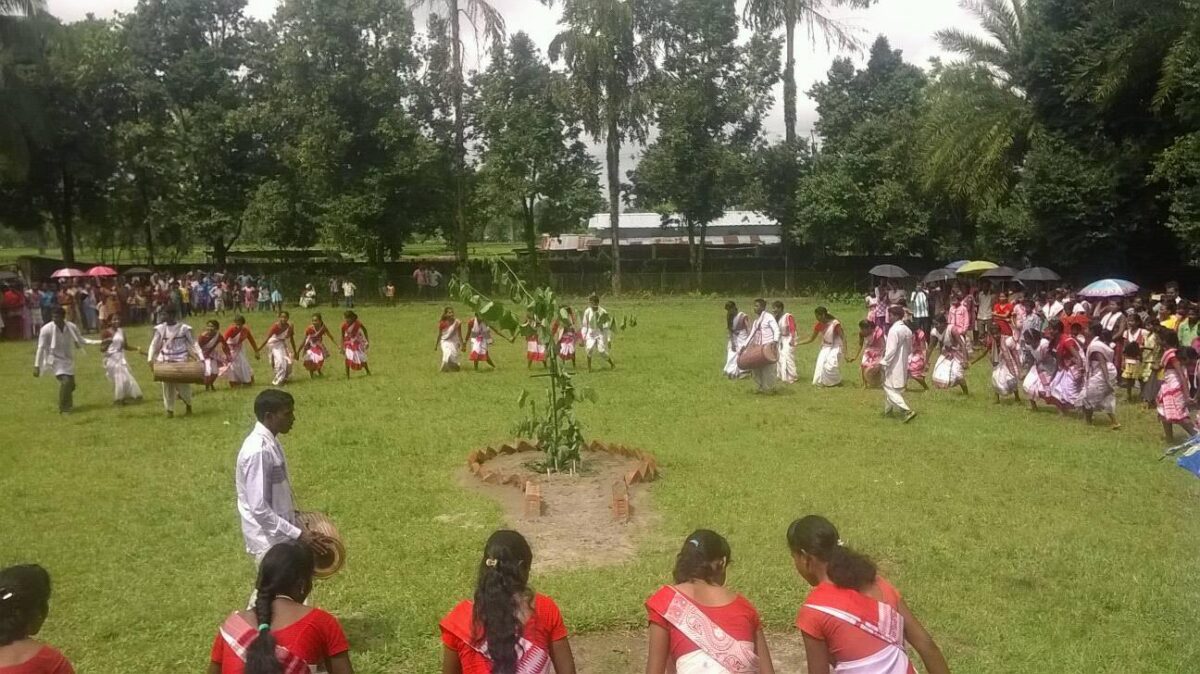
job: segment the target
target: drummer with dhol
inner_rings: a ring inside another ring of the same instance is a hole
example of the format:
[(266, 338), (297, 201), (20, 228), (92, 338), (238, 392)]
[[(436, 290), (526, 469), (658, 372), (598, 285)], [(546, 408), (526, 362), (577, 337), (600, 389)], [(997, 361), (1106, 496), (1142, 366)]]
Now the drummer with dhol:
[(237, 503), (246, 550), (254, 559), (256, 567), (271, 547), (285, 541), (298, 540), (319, 552), (325, 549), (324, 542), (299, 526), (287, 464), (278, 436), (290, 431), (295, 421), (294, 397), (282, 390), (268, 389), (258, 394), (253, 407), (257, 422), (243, 443), (237, 457), (235, 476)]
[[(753, 308), (756, 318), (751, 328), (750, 338), (740, 353), (744, 353), (750, 348), (776, 348), (780, 337), (779, 323), (771, 312), (766, 311), (766, 300), (758, 297), (754, 302)], [(772, 359), (751, 370), (759, 394), (773, 392), (776, 383), (777, 359)]]
[[(203, 354), (189, 325), (179, 322), (176, 310), (169, 306), (162, 311), (162, 322), (155, 326), (148, 354), (148, 361), (153, 371), (157, 363), (186, 363), (191, 355), (197, 363), (204, 360)], [(175, 401), (177, 397), (184, 402), (187, 416), (192, 413), (192, 395), (190, 383), (162, 381), (163, 401), (168, 419), (174, 416)]]

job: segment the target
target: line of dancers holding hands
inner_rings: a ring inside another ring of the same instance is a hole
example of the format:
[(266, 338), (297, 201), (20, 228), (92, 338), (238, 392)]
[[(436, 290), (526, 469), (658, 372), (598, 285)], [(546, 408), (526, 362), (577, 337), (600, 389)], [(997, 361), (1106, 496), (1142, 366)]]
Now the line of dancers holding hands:
[[(793, 566), (811, 588), (794, 621), (803, 642), (808, 671), (865, 674), (915, 674), (905, 644), (915, 649), (928, 674), (947, 674), (950, 670), (937, 644), (896, 589), (877, 570), (873, 561), (845, 545), (831, 521), (811, 514), (793, 522), (785, 534)], [(440, 672), (446, 674), (575, 674), (576, 668), (565, 620), (556, 602), (529, 586), (533, 550), (518, 531), (498, 530), (486, 540), (472, 599), (457, 603), (439, 623), (442, 650)], [(676, 557), (671, 580), (646, 600), (649, 639), (646, 674), (774, 674), (775, 670), (759, 612), (747, 598), (727, 587), (734, 558), (728, 541), (717, 532), (701, 529), (689, 534)], [(259, 564), (254, 602), (249, 609), (233, 612), (221, 625), (213, 641), (207, 674), (306, 674), (310, 671), (352, 674), (351, 646), (337, 617), (309, 604), (314, 581), (313, 548), (297, 540), (271, 546)], [(0, 668), (10, 674), (74, 674), (69, 661), (57, 650), (34, 639), (49, 613), (50, 577), (39, 565), (23, 565), (0, 570)], [(411, 666), (409, 671), (428, 671), (432, 668)]]

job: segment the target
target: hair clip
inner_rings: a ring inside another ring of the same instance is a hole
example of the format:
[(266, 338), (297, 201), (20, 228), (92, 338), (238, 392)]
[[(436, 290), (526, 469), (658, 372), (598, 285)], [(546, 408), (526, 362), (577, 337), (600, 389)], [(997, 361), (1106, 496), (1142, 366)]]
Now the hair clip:
[(8, 591), (4, 591), (4, 593), (0, 595), (0, 601), (6, 601), (12, 598), (15, 594), (9, 590)]
[(700, 542), (696, 539), (690, 539), (689, 538), (688, 543), (696, 547), (696, 548), (700, 548)]
[(258, 630), (260, 633), (264, 632), (268, 632), (270, 629), (270, 623), (263, 623), (258, 625)]
[(845, 543), (844, 540), (839, 538), (837, 541), (837, 546), (840, 547), (845, 547)]
[(486, 558), (484, 563), (486, 567), (495, 568), (498, 564), (498, 559), (494, 558)]

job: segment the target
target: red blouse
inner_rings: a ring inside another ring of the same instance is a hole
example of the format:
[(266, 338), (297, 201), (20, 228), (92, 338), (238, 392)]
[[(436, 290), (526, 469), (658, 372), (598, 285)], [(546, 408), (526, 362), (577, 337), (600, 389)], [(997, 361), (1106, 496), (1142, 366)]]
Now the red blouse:
[[(831, 658), (834, 663), (857, 660), (875, 654), (885, 647), (884, 642), (848, 622), (809, 607), (810, 603), (836, 608), (872, 621), (876, 619), (879, 603), (873, 598), (852, 589), (841, 588), (827, 582), (814, 588), (799, 611), (796, 621), (797, 628), (809, 637), (825, 642)], [(885, 579), (877, 576), (876, 583), (886, 604), (894, 608), (898, 607), (901, 597), (898, 591)], [(916, 674), (916, 670), (910, 665), (909, 674)]]
[[(491, 662), (476, 650), (475, 646), (463, 639), (461, 635), (473, 633), (473, 602), (465, 600), (454, 607), (439, 624), (443, 644), (458, 654), (463, 674), (491, 674)], [(567, 638), (568, 634), (560, 611), (554, 601), (545, 595), (535, 594), (533, 612), (522, 631), (522, 637), (534, 645), (548, 651), (552, 643)]]
[[(762, 625), (760, 617), (756, 609), (746, 598), (739, 594), (732, 602), (718, 606), (709, 606), (692, 602), (701, 612), (726, 633), (738, 641), (755, 643), (757, 634)], [(650, 609), (648, 613), (649, 622), (659, 625), (668, 631), (670, 642), (670, 656), (672, 662), (689, 653), (699, 650), (699, 646), (677, 629), (657, 611)]]
[[(271, 631), (278, 644), (310, 665), (318, 665), (326, 659), (349, 651), (349, 644), (342, 628), (336, 618), (323, 610), (314, 608), (291, 625)], [(245, 664), (228, 645), (218, 630), (214, 641), (210, 661), (221, 665), (221, 674), (243, 674)]]
[(30, 659), (18, 665), (6, 666), (0, 666), (0, 674), (74, 674), (74, 668), (59, 651), (48, 645), (44, 645)]

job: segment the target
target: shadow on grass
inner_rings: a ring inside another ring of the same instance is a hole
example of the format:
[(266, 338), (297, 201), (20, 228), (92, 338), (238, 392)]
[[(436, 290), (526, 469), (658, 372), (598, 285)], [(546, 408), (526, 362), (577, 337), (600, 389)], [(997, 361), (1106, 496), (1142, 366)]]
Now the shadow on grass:
[(382, 616), (365, 614), (338, 617), (349, 640), (353, 644), (355, 653), (363, 653), (385, 648), (394, 638), (395, 624)]

